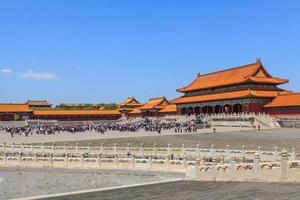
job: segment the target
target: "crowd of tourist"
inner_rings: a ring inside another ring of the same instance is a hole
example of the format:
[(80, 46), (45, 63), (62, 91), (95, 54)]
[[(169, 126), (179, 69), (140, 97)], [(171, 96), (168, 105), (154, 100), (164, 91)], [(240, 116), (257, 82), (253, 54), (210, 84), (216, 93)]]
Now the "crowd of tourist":
[(94, 132), (103, 134), (107, 132), (115, 131), (120, 132), (135, 132), (139, 131), (152, 132), (156, 132), (161, 135), (162, 131), (170, 130), (174, 130), (174, 132), (179, 133), (185, 132), (188, 133), (193, 132), (197, 132), (197, 129), (193, 122), (177, 123), (179, 122), (164, 122), (160, 123), (105, 123), (96, 125), (84, 123), (62, 124), (47, 124), (35, 126), (30, 126), (30, 125), (23, 127), (0, 127), (0, 130), (3, 130), (11, 135), (12, 138), (15, 135), (23, 135), (27, 137), (34, 134), (41, 135), (51, 135), (58, 134), (62, 132), (67, 132), (75, 134), (75, 133)]

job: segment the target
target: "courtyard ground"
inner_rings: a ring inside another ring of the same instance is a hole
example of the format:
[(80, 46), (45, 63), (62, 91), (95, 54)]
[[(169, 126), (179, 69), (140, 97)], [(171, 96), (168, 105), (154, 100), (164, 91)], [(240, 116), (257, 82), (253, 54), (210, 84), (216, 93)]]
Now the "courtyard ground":
[(133, 146), (140, 146), (141, 142), (146, 147), (153, 146), (155, 142), (159, 146), (166, 146), (170, 144), (174, 147), (181, 147), (183, 143), (187, 147), (194, 147), (199, 143), (201, 148), (209, 148), (213, 143), (216, 148), (226, 148), (226, 145), (230, 145), (231, 149), (240, 149), (244, 145), (248, 149), (255, 149), (260, 145), (262, 150), (274, 150), (275, 145), (280, 150), (285, 147), (289, 150), (296, 147), (296, 151), (300, 150), (300, 129), (289, 129), (285, 128), (269, 130), (258, 131), (250, 129), (246, 129), (241, 132), (239, 128), (233, 128), (217, 127), (217, 132), (215, 133), (210, 129), (204, 129), (200, 130), (196, 133), (176, 133), (172, 131), (164, 131), (160, 134), (153, 132), (147, 132), (141, 131), (132, 133), (110, 132), (103, 134), (92, 132), (79, 133), (75, 134), (67, 133), (62, 133), (54, 135), (35, 135), (27, 137), (23, 136), (16, 136), (12, 138), (6, 133), (0, 131), (0, 143), (6, 142), (10, 145), (13, 141), (17, 144), (24, 143), (34, 143), (39, 144), (43, 142), (47, 144), (51, 144), (55, 141), (57, 145), (63, 145), (65, 141), (68, 141), (68, 145), (76, 145), (78, 142), (80, 146), (87, 145), (90, 143), (94, 146), (100, 146), (102, 142), (107, 146), (113, 146), (114, 142), (121, 146), (125, 146), (129, 143)]
[[(230, 145), (230, 149), (240, 149), (244, 145), (248, 149), (256, 149), (260, 145), (262, 150), (273, 150), (276, 145), (280, 151), (283, 148), (290, 150), (295, 147), (297, 152), (300, 152), (300, 129), (278, 129), (274, 130), (265, 130), (260, 132), (251, 130), (241, 132), (236, 130), (230, 130), (223, 132), (218, 131), (217, 133), (207, 132), (203, 131), (203, 132), (188, 134), (165, 135), (163, 134), (158, 136), (156, 135), (152, 135), (135, 137), (98, 139), (89, 140), (73, 141), (69, 142), (70, 145), (76, 145), (77, 141), (81, 145), (87, 145), (90, 143), (94, 146), (100, 146), (102, 142), (107, 146), (113, 146), (115, 142), (120, 146), (125, 146), (129, 143), (133, 146), (140, 146), (141, 143), (143, 143), (145, 147), (149, 147), (156, 143), (160, 146), (167, 146), (167, 144), (171, 144), (174, 147), (181, 147), (184, 142), (186, 147), (195, 147), (199, 143), (201, 148), (210, 148), (213, 143), (216, 148), (226, 148), (226, 145)], [(62, 145), (64, 143), (59, 143)]]
[(4, 200), (8, 199), (43, 195), (56, 193), (69, 192), (81, 190), (94, 189), (119, 186), (128, 185), (158, 181), (162, 181), (181, 178), (185, 175), (177, 173), (168, 173), (152, 172), (140, 171), (94, 170), (86, 170), (42, 169), (2, 169), (0, 171), (0, 199)]
[(125, 199), (144, 200), (217, 200), (298, 200), (300, 195), (300, 184), (286, 183), (242, 183), (220, 182), (205, 182), (177, 181), (179, 182), (164, 183), (160, 184), (112, 190), (66, 196), (51, 198), (47, 198), (47, 200), (87, 200), (85, 199), (94, 200), (121, 200)]

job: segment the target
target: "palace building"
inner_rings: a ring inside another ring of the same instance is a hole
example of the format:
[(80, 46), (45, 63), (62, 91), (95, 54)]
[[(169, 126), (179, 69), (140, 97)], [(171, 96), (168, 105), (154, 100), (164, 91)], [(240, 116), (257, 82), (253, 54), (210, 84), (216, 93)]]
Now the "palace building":
[(26, 102), (24, 103), (28, 105), (30, 109), (50, 109), (52, 106), (53, 105), (46, 100), (29, 100)]
[(140, 109), (138, 108), (135, 109), (127, 114), (127, 117), (134, 118), (138, 117), (142, 117), (142, 113)]
[(283, 94), (279, 95), (273, 99), (274, 100), (264, 106), (264, 110), (271, 115), (276, 116), (284, 117), (285, 116), (291, 117), (293, 116), (297, 116), (297, 119), (300, 113), (300, 94), (298, 93), (286, 93), (288, 94)]
[(126, 116), (131, 112), (137, 108), (142, 106), (142, 104), (133, 97), (130, 97), (128, 98), (120, 104), (119, 105), (119, 111), (125, 116)]
[(288, 83), (288, 80), (274, 77), (265, 69), (260, 59), (257, 59), (255, 63), (232, 68), (208, 74), (198, 74), (194, 81), (186, 86), (176, 90), (181, 93), (185, 94), (172, 102), (177, 105), (177, 109), (180, 110), (181, 114), (196, 114), (205, 113), (209, 114), (214, 113), (229, 113), (252, 112), (264, 112), (264, 106), (270, 102), (279, 95), (288, 93), (290, 93), (279, 88), (280, 84)]
[(28, 104), (19, 104), (7, 103), (3, 103), (1, 104), (0, 105), (0, 121), (7, 121), (24, 120), (29, 119), (31, 115), (31, 111)]
[(159, 111), (159, 116), (164, 116), (173, 115), (177, 115), (178, 113), (177, 106), (174, 104), (170, 104), (168, 105)]
[(166, 106), (170, 105), (170, 102), (164, 97), (159, 97), (157, 98), (150, 98), (146, 104), (138, 108), (141, 112), (141, 115), (144, 117), (158, 117), (159, 115), (159, 111), (166, 107)]

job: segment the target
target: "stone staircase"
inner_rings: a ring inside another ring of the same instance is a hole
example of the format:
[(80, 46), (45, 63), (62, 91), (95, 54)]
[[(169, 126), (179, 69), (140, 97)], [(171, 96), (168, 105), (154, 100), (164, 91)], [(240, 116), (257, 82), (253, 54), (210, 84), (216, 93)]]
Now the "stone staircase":
[(259, 114), (253, 113), (245, 113), (231, 114), (227, 114), (221, 113), (223, 114), (218, 114), (206, 115), (206, 117), (212, 126), (221, 126), (242, 127), (257, 127), (259, 124), (261, 128), (280, 128), (280, 125), (275, 118), (274, 118), (269, 115), (262, 113), (257, 113)]
[(258, 123), (262, 126), (268, 128), (278, 128), (282, 127), (280, 125), (275, 118), (274, 118), (269, 115), (263, 113), (259, 113), (255, 115), (256, 122)]

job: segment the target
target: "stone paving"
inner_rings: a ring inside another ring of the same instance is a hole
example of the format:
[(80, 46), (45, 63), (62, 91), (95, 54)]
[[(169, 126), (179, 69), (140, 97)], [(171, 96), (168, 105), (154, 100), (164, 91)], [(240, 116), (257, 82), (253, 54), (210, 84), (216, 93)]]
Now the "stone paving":
[[(173, 147), (181, 147), (184, 142), (186, 147), (195, 147), (199, 143), (201, 148), (210, 148), (213, 143), (216, 149), (226, 148), (226, 145), (230, 145), (230, 149), (240, 149), (244, 145), (246, 149), (256, 149), (260, 145), (262, 150), (273, 151), (275, 146), (278, 146), (278, 150), (285, 148), (289, 151), (296, 147), (296, 151), (300, 151), (300, 129), (282, 129), (264, 130), (260, 132), (251, 130), (241, 132), (237, 129), (229, 130), (231, 129), (219, 130), (222, 128), (217, 128), (217, 133), (208, 132), (204, 130), (200, 130), (200, 132), (195, 134), (191, 134), (161, 135), (160, 136), (154, 135), (150, 135), (146, 137), (142, 136), (136, 137), (131, 136), (126, 138), (111, 138), (101, 139), (87, 140), (73, 141), (68, 143), (75, 146), (78, 141), (80, 145), (86, 145), (86, 146), (90, 143), (95, 146), (100, 146), (102, 142), (107, 146), (113, 146), (115, 142), (120, 146), (125, 146), (129, 143), (133, 146), (140, 146), (141, 143), (143, 143), (145, 147), (152, 147), (155, 142), (158, 146), (165, 147), (169, 144)], [(60, 143), (62, 145), (64, 144)]]
[[(170, 135), (182, 135), (186, 133), (177, 133), (173, 130), (162, 130), (160, 135), (158, 132), (148, 132), (141, 130), (137, 132), (128, 132), (112, 131), (108, 131), (104, 134), (99, 133), (95, 132), (88, 132), (88, 131), (80, 133), (75, 134), (67, 132), (61, 132), (54, 135), (36, 135), (38, 134), (29, 135), (29, 137), (25, 137), (24, 135), (19, 136), (18, 134), (11, 138), (10, 134), (4, 131), (0, 131), (0, 139), (1, 143), (5, 142), (9, 144), (13, 143), (13, 142), (17, 144), (26, 143), (56, 142), (73, 141), (93, 140), (106, 139), (113, 139), (111, 138), (118, 139), (122, 138), (141, 137), (149, 137), (154, 136), (154, 137)], [(238, 131), (240, 128), (232, 127), (225, 127), (218, 129), (219, 132), (223, 132)], [(214, 131), (211, 129), (198, 129), (198, 133), (211, 133)], [(250, 130), (249, 129), (244, 130)]]
[(220, 182), (205, 182), (180, 181), (176, 182), (159, 184), (112, 190), (65, 196), (59, 197), (47, 198), (47, 200), (87, 200), (85, 199), (94, 200), (122, 200), (126, 199), (143, 200), (217, 200), (298, 200), (300, 195), (300, 184), (286, 183), (242, 183)]
[(43, 195), (57, 193), (69, 192), (81, 190), (94, 189), (142, 183), (172, 179), (177, 178), (182, 178), (185, 174), (173, 173), (166, 173), (152, 172), (138, 171), (104, 170), (70, 170), (38, 169), (6, 169), (2, 168), (0, 171), (0, 199), (3, 200), (17, 198)]

